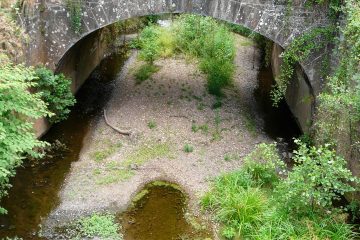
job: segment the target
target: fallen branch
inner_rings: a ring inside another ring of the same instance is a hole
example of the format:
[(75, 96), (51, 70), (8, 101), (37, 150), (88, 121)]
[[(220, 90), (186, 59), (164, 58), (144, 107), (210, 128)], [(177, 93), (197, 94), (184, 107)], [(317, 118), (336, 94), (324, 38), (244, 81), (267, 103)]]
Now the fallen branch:
[(106, 111), (104, 108), (104, 113), (105, 123), (114, 130), (119, 133), (123, 135), (129, 135), (127, 136), (131, 135), (131, 132), (129, 131), (122, 130), (116, 127), (109, 123), (106, 113)]

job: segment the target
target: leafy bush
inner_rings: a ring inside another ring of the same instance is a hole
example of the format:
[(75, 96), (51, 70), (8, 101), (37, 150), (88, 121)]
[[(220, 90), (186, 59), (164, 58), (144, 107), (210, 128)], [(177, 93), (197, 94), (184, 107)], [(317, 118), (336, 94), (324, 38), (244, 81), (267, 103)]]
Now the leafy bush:
[[(33, 157), (38, 157), (41, 155), (34, 149), (44, 147), (47, 143), (37, 140), (33, 130), (33, 125), (31, 119), (37, 119), (46, 116), (53, 116), (47, 110), (46, 105), (42, 99), (41, 93), (30, 93), (30, 89), (37, 87), (36, 79), (36, 75), (33, 69), (20, 65), (4, 64), (0, 66), (0, 156), (0, 199), (7, 194), (6, 190), (10, 187), (9, 180), (15, 173), (15, 168), (21, 165), (23, 159), (25, 154), (29, 154)], [(6, 213), (4, 209), (0, 208), (0, 213)]]
[(328, 145), (317, 147), (310, 147), (296, 139), (298, 146), (298, 150), (294, 151), (295, 155), (294, 160), (296, 164), (291, 172), (289, 172), (288, 177), (278, 185), (276, 191), (281, 195), (281, 199), (288, 210), (292, 212), (301, 214), (308, 211), (313, 211), (317, 210), (316, 207), (326, 208), (331, 208), (333, 200), (339, 200), (341, 196), (346, 193), (355, 191), (355, 188), (350, 185), (349, 182), (357, 183), (358, 181), (346, 167), (346, 161), (341, 157), (337, 156), (333, 150), (330, 150)]
[(35, 69), (35, 74), (38, 79), (37, 82), (38, 83), (37, 88), (40, 92), (42, 100), (47, 103), (49, 111), (55, 114), (48, 120), (52, 123), (56, 123), (66, 119), (70, 111), (69, 107), (73, 106), (76, 101), (70, 89), (71, 81), (62, 74), (55, 75), (52, 71), (44, 67), (39, 67)]
[(140, 36), (140, 45), (141, 49), (140, 54), (140, 58), (147, 62), (149, 66), (154, 64), (152, 63), (160, 56), (159, 51), (160, 53), (160, 46), (158, 42), (159, 34), (159, 28), (153, 25), (151, 25), (143, 29)]

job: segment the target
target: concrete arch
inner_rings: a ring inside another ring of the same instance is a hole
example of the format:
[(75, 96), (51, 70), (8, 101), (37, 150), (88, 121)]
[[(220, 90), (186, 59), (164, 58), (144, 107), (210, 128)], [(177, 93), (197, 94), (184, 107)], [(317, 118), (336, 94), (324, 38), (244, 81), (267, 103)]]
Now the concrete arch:
[[(37, 0), (32, 5), (27, 7), (24, 22), (28, 33), (31, 37), (27, 51), (30, 64), (43, 63), (54, 70), (61, 59), (71, 47), (84, 37), (97, 30), (121, 20), (146, 15), (168, 13), (193, 13), (208, 16), (244, 26), (268, 38), (283, 48), (287, 47), (295, 37), (313, 28), (327, 25), (329, 21), (324, 8), (305, 8), (303, 1), (293, 0), (292, 10), (290, 12), (286, 0), (77, 0), (81, 6), (82, 12), (82, 30), (80, 34), (75, 33), (71, 27), (70, 15), (67, 9), (65, 0)], [(320, 90), (321, 82), (319, 67), (321, 65), (322, 53), (317, 53), (305, 62), (300, 63), (309, 81), (311, 90), (316, 96)]]

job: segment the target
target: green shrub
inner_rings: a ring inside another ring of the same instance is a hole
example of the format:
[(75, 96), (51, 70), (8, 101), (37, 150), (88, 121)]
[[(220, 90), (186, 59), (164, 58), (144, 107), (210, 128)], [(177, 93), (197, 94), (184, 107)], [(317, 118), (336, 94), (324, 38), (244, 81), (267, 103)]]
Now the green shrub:
[(346, 161), (341, 157), (337, 156), (333, 150), (330, 150), (328, 145), (316, 147), (312, 146), (310, 147), (296, 139), (298, 146), (298, 150), (294, 151), (295, 155), (294, 160), (296, 164), (288, 174), (288, 177), (277, 186), (276, 190), (280, 196), (284, 206), (292, 213), (305, 214), (318, 210), (318, 208), (325, 209), (332, 208), (332, 202), (335, 200), (340, 200), (340, 197), (347, 193), (355, 191), (355, 188), (350, 185), (350, 183), (357, 183), (358, 179), (352, 176), (352, 173), (346, 167)]
[(154, 25), (147, 26), (149, 27), (144, 28), (140, 35), (140, 44), (141, 50), (139, 55), (141, 59), (142, 59), (148, 63), (148, 65), (153, 65), (153, 63), (160, 55), (160, 46), (158, 42), (159, 34), (159, 28)]
[[(29, 120), (53, 115), (47, 109), (46, 104), (42, 99), (41, 93), (31, 93), (30, 89), (37, 87), (37, 78), (33, 68), (29, 68), (22, 65), (5, 64), (0, 65), (0, 156), (0, 199), (7, 195), (7, 189), (11, 186), (9, 182), (10, 177), (15, 176), (15, 168), (21, 165), (26, 154), (36, 158), (42, 156), (35, 150), (46, 146), (45, 142), (37, 140), (33, 128), (33, 121)], [(0, 213), (6, 213), (6, 210), (0, 207)]]
[(70, 107), (74, 105), (76, 101), (71, 91), (70, 84), (71, 86), (71, 81), (62, 74), (55, 75), (52, 71), (44, 67), (39, 67), (35, 69), (36, 78), (38, 78), (37, 83), (38, 81), (37, 89), (41, 92), (41, 96), (43, 100), (47, 103), (49, 111), (55, 114), (48, 120), (52, 123), (56, 123), (61, 121), (67, 118), (70, 112)]
[(136, 83), (139, 84), (148, 79), (155, 73), (159, 71), (159, 67), (151, 64), (145, 64), (141, 66), (136, 70), (135, 75)]

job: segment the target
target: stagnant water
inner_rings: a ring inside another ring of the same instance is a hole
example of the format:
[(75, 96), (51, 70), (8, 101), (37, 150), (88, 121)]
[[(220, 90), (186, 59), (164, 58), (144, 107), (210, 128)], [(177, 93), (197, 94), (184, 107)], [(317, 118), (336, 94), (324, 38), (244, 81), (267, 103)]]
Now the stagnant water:
[[(126, 58), (121, 54), (115, 54), (103, 60), (99, 67), (92, 74), (78, 93), (77, 98), (78, 103), (72, 110), (70, 117), (62, 123), (54, 125), (43, 139), (51, 143), (58, 140), (65, 144), (69, 149), (47, 157), (34, 165), (28, 163), (18, 170), (15, 178), (11, 181), (13, 186), (9, 192), (9, 196), (3, 199), (1, 205), (9, 211), (8, 215), (0, 216), (0, 238), (17, 236), (26, 239), (42, 239), (36, 235), (41, 222), (58, 203), (58, 193), (73, 161), (77, 161), (85, 138), (91, 127), (93, 120), (102, 115), (102, 110), (113, 88), (113, 81), (123, 65)], [(149, 193), (139, 204), (135, 211), (130, 211), (123, 216), (123, 221), (126, 238), (127, 239), (172, 239), (168, 237), (186, 233), (190, 229), (182, 214), (184, 203), (184, 197), (180, 191), (167, 188), (154, 187), (149, 189)], [(254, 93), (258, 103), (256, 109), (263, 118), (265, 125), (265, 132), (274, 139), (281, 137), (290, 142), (292, 137), (297, 136), (300, 132), (285, 102), (277, 109), (272, 108), (269, 98), (269, 89), (273, 82), (271, 69), (263, 68), (259, 74), (259, 87)], [(177, 222), (178, 227), (173, 227), (173, 222)], [(131, 224), (131, 219), (136, 219), (134, 224)], [(146, 227), (150, 222), (152, 224), (150, 228)], [(167, 218), (170, 222), (166, 224)], [(164, 229), (161, 233), (159, 229)], [(142, 238), (138, 234), (144, 236)], [(155, 238), (150, 236), (158, 236)]]
[(16, 176), (10, 183), (14, 186), (10, 189), (8, 197), (3, 198), (1, 205), (8, 210), (8, 214), (0, 217), (0, 238), (17, 236), (26, 239), (42, 239), (35, 235), (39, 228), (39, 224), (58, 203), (58, 193), (73, 161), (77, 161), (85, 138), (91, 127), (91, 124), (95, 118), (102, 115), (102, 110), (109, 97), (113, 87), (113, 81), (123, 65), (126, 59), (125, 54), (119, 53), (105, 58), (99, 66), (91, 75), (84, 85), (77, 94), (77, 103), (73, 108), (71, 113), (68, 119), (60, 123), (53, 126), (48, 133), (44, 136), (43, 140), (53, 143), (58, 140), (66, 145), (69, 149), (57, 153), (40, 160), (39, 164), (32, 165), (25, 163), (24, 166), (18, 169)]
[[(124, 239), (129, 240), (160, 240), (183, 239), (211, 239), (211, 233), (205, 224), (189, 215), (187, 220), (185, 217), (187, 201), (186, 196), (179, 188), (171, 184), (161, 183), (159, 184), (148, 184), (139, 194), (143, 196), (127, 211), (119, 215), (118, 218), (123, 228), (124, 234)], [(193, 226), (188, 222), (194, 222)]]

